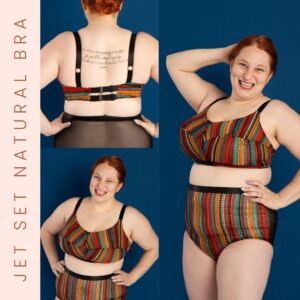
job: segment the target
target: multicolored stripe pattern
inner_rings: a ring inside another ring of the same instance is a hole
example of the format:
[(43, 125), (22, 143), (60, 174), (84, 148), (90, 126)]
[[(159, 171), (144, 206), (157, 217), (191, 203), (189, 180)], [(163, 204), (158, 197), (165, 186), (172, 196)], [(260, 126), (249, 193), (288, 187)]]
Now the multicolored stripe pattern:
[(88, 262), (103, 263), (110, 263), (118, 261), (125, 257), (131, 246), (131, 243), (123, 229), (122, 220), (119, 219), (115, 225), (103, 231), (95, 232), (87, 232), (78, 222), (76, 216), (76, 212), (75, 210), (66, 223), (64, 229), (59, 234), (59, 245), (64, 252), (75, 257)]
[(247, 116), (233, 120), (218, 122), (211, 122), (207, 117), (207, 112), (210, 106), (208, 106), (205, 110), (193, 117), (183, 123), (180, 128), (180, 144), (183, 152), (197, 163), (211, 165), (220, 166), (252, 168), (264, 168), (269, 167), (272, 161), (272, 156), (275, 150), (270, 142), (263, 129), (260, 122), (260, 113), (258, 110)]
[(127, 287), (122, 285), (117, 285), (112, 282), (112, 279), (98, 280), (85, 280), (74, 277), (66, 272), (63, 272), (56, 280), (56, 296), (61, 300), (125, 300)]
[(275, 235), (277, 220), (277, 211), (272, 210), (258, 203), (252, 201), (242, 194), (220, 193), (211, 193), (188, 190), (187, 192), (185, 217), (186, 225), (186, 229), (190, 237), (200, 249), (216, 261), (225, 247), (234, 242), (246, 239), (255, 239), (264, 240), (272, 243)]
[[(93, 101), (92, 96), (100, 101), (101, 101), (101, 97), (98, 95), (112, 95), (116, 97), (113, 100), (125, 98), (132, 98), (141, 97), (144, 84), (129, 83), (125, 83), (120, 85), (107, 87), (92, 88), (75, 87), (63, 86), (63, 90), (65, 97), (65, 101)], [(99, 93), (101, 88), (105, 91), (103, 92)], [(106, 91), (106, 89), (111, 91)]]

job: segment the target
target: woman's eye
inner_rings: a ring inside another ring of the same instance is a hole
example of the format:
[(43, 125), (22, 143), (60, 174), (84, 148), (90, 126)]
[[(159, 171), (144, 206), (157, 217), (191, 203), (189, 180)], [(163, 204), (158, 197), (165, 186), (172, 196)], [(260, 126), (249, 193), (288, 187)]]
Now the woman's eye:
[(238, 64), (242, 67), (246, 67), (246, 64), (242, 63), (240, 63)]
[(256, 69), (258, 72), (264, 72), (264, 69), (261, 69), (260, 68)]

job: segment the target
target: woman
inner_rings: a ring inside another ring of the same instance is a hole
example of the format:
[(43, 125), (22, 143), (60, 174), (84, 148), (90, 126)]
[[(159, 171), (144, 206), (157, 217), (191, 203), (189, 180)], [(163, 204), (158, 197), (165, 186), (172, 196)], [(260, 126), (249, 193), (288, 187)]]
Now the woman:
[[(56, 282), (56, 300), (72, 300), (83, 299), (87, 300), (126, 299), (126, 287), (132, 285), (147, 271), (158, 258), (158, 239), (147, 219), (137, 210), (132, 207), (127, 207), (116, 199), (115, 195), (122, 187), (125, 181), (126, 170), (122, 160), (115, 156), (105, 156), (96, 161), (91, 169), (90, 192), (92, 196), (83, 198), (74, 197), (62, 203), (44, 223), (41, 230), (41, 238), (45, 252), (52, 270), (57, 277)], [(145, 251), (143, 255), (136, 266), (128, 273), (122, 270), (124, 258), (134, 241)], [(66, 253), (63, 262), (59, 259), (55, 244), (55, 237), (58, 233), (59, 246)]]
[(46, 136), (55, 135), (55, 147), (151, 147), (152, 143), (151, 135), (158, 138), (158, 127), (146, 118), (141, 116), (141, 99), (143, 87), (151, 77), (158, 82), (158, 44), (156, 39), (144, 32), (134, 33), (117, 25), (118, 14), (121, 9), (123, 0), (82, 0), (83, 9), (88, 22), (87, 26), (74, 33), (64, 31), (47, 44), (41, 51), (41, 89), (57, 78), (62, 85), (65, 97), (64, 113), (52, 122), (41, 112), (41, 131)]
[[(249, 36), (234, 45), (225, 48), (193, 50), (181, 52), (168, 56), (167, 65), (170, 74), (179, 91), (198, 114), (183, 123), (180, 130), (181, 144), (183, 151), (195, 161), (190, 173), (190, 183), (187, 194), (186, 219), (186, 230), (183, 243), (183, 270), (187, 292), (190, 299), (262, 299), (268, 278), (273, 252), (272, 244), (276, 228), (277, 210), (293, 203), (300, 197), (300, 171), (298, 171), (293, 180), (277, 194), (266, 187), (271, 179), (271, 171), (270, 167), (273, 154), (280, 145), (284, 145), (296, 158), (300, 159), (300, 116), (281, 100), (271, 100), (262, 93), (264, 88), (276, 71), (277, 55), (271, 40), (264, 36)], [(198, 69), (218, 63), (229, 63), (232, 92), (229, 97), (212, 83), (206, 81), (195, 73)]]

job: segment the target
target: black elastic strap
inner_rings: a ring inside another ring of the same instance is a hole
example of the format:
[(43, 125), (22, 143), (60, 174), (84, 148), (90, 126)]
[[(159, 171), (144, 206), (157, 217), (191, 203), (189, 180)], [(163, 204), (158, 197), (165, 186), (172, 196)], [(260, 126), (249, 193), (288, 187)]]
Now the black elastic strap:
[(75, 75), (76, 85), (77, 87), (81, 87), (81, 70), (82, 52), (82, 48), (80, 36), (78, 32), (73, 32), (74, 38), (75, 38), (76, 48), (76, 60)]
[(131, 35), (129, 47), (128, 62), (128, 68), (127, 79), (126, 81), (127, 83), (132, 81), (133, 72), (134, 56), (135, 43), (137, 34), (136, 33), (132, 33)]
[(258, 108), (258, 112), (260, 112), (260, 114), (263, 110), (271, 100), (269, 100), (265, 102)]
[(94, 121), (98, 122), (117, 121), (132, 121), (135, 119), (143, 120), (141, 114), (139, 114), (135, 116), (124, 117), (114, 116), (106, 116), (108, 115), (100, 116), (77, 116), (69, 114), (65, 112), (64, 111), (63, 118), (63, 123), (75, 121), (89, 121), (94, 122)]
[(73, 277), (84, 280), (92, 280), (90, 281), (97, 280), (104, 280), (109, 279), (116, 274), (113, 273), (105, 275), (95, 276), (90, 276), (76, 273), (70, 270), (65, 266), (64, 265), (65, 272), (72, 276)]
[(119, 219), (120, 220), (122, 221), (126, 207), (126, 205), (123, 205), (123, 206), (120, 212)]
[(210, 107), (219, 101), (227, 98), (227, 96), (224, 96), (215, 100), (210, 104), (206, 107), (208, 108)]
[(75, 207), (74, 212), (76, 213), (78, 209), (82, 202), (83, 198), (79, 198)]
[(228, 187), (222, 187), (204, 186), (199, 186), (191, 184), (189, 184), (189, 190), (200, 192), (213, 193), (220, 193), (239, 194), (243, 194), (243, 191), (240, 189), (242, 188)]
[(103, 95), (102, 93), (99, 93), (99, 95), (91, 95), (90, 100), (91, 101), (93, 102), (98, 101), (113, 101), (119, 99), (117, 94), (107, 94)]
[(116, 92), (118, 90), (118, 86), (116, 85), (110, 85), (112, 86), (107, 86), (93, 87), (92, 86), (91, 91), (92, 93), (96, 93), (111, 92), (109, 93)]

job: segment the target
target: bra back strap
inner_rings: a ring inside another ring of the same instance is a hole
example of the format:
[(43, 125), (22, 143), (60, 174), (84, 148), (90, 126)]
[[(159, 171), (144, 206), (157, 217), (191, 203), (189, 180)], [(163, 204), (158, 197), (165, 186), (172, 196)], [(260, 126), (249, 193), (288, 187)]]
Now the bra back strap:
[(119, 219), (120, 220), (122, 221), (126, 207), (126, 205), (123, 205), (123, 206), (120, 212)]
[(263, 110), (271, 100), (269, 100), (265, 102), (258, 108), (258, 112), (261, 113)]
[(82, 53), (82, 48), (80, 36), (78, 32), (73, 32), (74, 38), (75, 38), (76, 48), (76, 60), (75, 75), (76, 85), (77, 87), (81, 87), (81, 71)]
[(136, 33), (132, 33), (131, 35), (129, 47), (128, 62), (128, 69), (127, 78), (126, 82), (131, 82), (132, 80), (133, 73), (134, 55), (135, 43), (137, 34)]
[(75, 207), (74, 212), (75, 213), (76, 213), (78, 209), (82, 202), (83, 198), (79, 198)]

